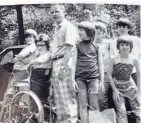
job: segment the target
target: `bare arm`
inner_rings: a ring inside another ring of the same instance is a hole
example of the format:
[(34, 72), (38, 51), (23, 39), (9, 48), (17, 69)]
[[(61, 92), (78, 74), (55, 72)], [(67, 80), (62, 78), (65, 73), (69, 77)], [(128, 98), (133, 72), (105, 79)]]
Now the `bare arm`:
[(63, 60), (63, 64), (65, 67), (68, 63), (70, 57), (72, 57), (72, 53), (74, 49), (77, 37), (77, 31), (75, 27), (71, 25), (72, 26), (68, 26), (65, 31), (65, 38), (66, 48)]
[(115, 44), (116, 42), (116, 40), (112, 40), (109, 45), (111, 46), (109, 46), (110, 58), (114, 58), (118, 53), (119, 52), (115, 49), (117, 49)]
[(77, 50), (75, 46), (74, 51), (73, 55), (76, 57), (73, 57), (73, 62), (72, 60), (73, 63), (71, 64), (74, 64), (74, 67), (72, 71), (73, 77), (75, 80), (75, 74), (77, 61)]
[(71, 52), (73, 48), (73, 45), (66, 44), (66, 49), (64, 55), (63, 61), (62, 64), (63, 66), (67, 66), (70, 56), (71, 58), (71, 53), (73, 52)]
[(36, 51), (36, 47), (35, 44), (30, 44), (32, 45), (27, 46), (23, 49), (22, 50), (13, 60), (14, 63), (18, 62), (23, 60), (23, 58), (27, 57), (27, 56)]
[(102, 52), (102, 50), (99, 46), (98, 51), (98, 65), (100, 74), (100, 78), (101, 82), (104, 82), (104, 66)]
[[(59, 80), (63, 81), (65, 77), (65, 70), (68, 66), (69, 61), (73, 58), (70, 57), (72, 57), (74, 53), (73, 52), (75, 45), (77, 37), (76, 28), (72, 25), (68, 26), (67, 26), (65, 30), (64, 36), (65, 40), (64, 39), (66, 47), (64, 48), (66, 48), (65, 51), (64, 56), (62, 60), (62, 62), (60, 68), (59, 75), (58, 73)], [(72, 68), (69, 68), (73, 71), (70, 72), (73, 72), (73, 73), (71, 73), (73, 78), (74, 78), (74, 74), (74, 70), (72, 70)], [(69, 66), (71, 67), (71, 66), (73, 65)]]
[(47, 53), (44, 54), (40, 56), (34, 60), (31, 61), (30, 64), (34, 64), (35, 65), (44, 63), (48, 62), (51, 58), (51, 56)]
[(117, 90), (112, 77), (112, 73), (113, 69), (114, 61), (112, 58), (109, 63), (107, 74), (109, 79), (110, 83), (111, 86), (113, 91)]
[(22, 59), (23, 58), (29, 55), (30, 53), (30, 51), (28, 49), (27, 51), (25, 47), (21, 52), (17, 55), (16, 56), (13, 60), (13, 64), (14, 63), (21, 61)]
[(140, 75), (140, 70), (139, 61), (135, 59), (134, 61), (135, 69), (136, 67), (137, 79), (137, 86), (140, 93), (141, 91), (141, 81), (140, 77), (141, 73)]

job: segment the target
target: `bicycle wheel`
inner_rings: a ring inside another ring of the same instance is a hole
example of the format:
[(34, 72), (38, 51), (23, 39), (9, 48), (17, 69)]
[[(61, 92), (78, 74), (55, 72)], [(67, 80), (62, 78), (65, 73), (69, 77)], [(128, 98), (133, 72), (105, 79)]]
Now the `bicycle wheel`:
[[(9, 111), (9, 120), (10, 122), (8, 123), (44, 123), (44, 113), (41, 101), (39, 99), (36, 94), (31, 91), (21, 91), (15, 95), (12, 100), (11, 103)], [(22, 98), (24, 97), (25, 99), (25, 103)]]

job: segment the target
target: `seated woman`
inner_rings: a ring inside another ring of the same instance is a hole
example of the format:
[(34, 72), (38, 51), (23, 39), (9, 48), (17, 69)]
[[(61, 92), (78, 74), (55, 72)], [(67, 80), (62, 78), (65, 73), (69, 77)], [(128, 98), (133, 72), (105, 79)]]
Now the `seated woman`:
[(51, 74), (52, 70), (52, 61), (51, 54), (49, 52), (50, 45), (48, 44), (50, 44), (49, 40), (49, 36), (45, 34), (40, 34), (38, 40), (35, 41), (35, 43), (37, 47), (38, 55), (35, 59), (31, 61), (28, 68), (31, 70), (30, 85), (30, 87), (31, 91), (32, 91), (38, 96), (41, 101), (42, 102), (46, 101), (49, 94), (49, 90)]

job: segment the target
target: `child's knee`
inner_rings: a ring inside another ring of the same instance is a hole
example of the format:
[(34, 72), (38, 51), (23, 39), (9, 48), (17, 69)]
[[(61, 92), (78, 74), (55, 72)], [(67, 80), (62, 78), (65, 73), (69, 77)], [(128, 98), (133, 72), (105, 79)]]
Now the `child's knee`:
[(88, 103), (86, 98), (79, 98), (79, 103), (78, 104), (80, 108), (87, 108), (87, 105)]
[(89, 99), (90, 105), (90, 109), (97, 110), (99, 109), (99, 105), (98, 96), (97, 94), (95, 95), (94, 95)]
[(81, 105), (81, 109), (87, 109), (87, 105)]
[(87, 103), (85, 103), (79, 102), (79, 108), (83, 109), (87, 109)]
[(93, 110), (99, 110), (99, 106), (97, 105), (92, 105), (90, 109)]

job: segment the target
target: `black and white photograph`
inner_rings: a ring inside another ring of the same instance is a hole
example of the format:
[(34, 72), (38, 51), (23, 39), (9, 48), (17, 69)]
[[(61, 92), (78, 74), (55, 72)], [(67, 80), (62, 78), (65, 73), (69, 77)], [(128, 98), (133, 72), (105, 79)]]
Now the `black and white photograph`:
[(0, 4), (0, 123), (141, 123), (141, 71), (141, 28), (140, 24), (141, 6), (138, 4), (133, 4), (127, 1), (128, 2), (120, 3), (114, 3), (114, 1), (110, 3), (87, 2), (68, 3), (62, 2), (40, 2), (18, 3)]

